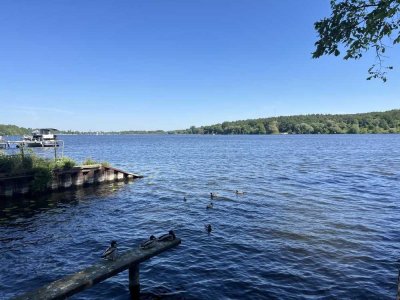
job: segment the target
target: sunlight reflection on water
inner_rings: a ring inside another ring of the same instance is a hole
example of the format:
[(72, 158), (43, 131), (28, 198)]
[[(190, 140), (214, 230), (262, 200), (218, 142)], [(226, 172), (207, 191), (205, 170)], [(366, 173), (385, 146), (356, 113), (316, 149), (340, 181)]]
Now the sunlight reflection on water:
[[(173, 228), (183, 240), (182, 245), (143, 264), (141, 271), (142, 292), (148, 299), (159, 297), (171, 299), (245, 299), (276, 298), (293, 299), (314, 297), (392, 299), (396, 291), (397, 265), (400, 241), (397, 218), (400, 171), (400, 135), (267, 136), (140, 136), (65, 136), (65, 154), (82, 162), (86, 157), (109, 162), (116, 167), (146, 176), (130, 184), (108, 184), (31, 199), (2, 202), (0, 217), (0, 246), (1, 251), (0, 298), (10, 297), (80, 269), (95, 262), (110, 240), (117, 239), (123, 250), (137, 244), (152, 233), (161, 234)], [(126, 271), (72, 298), (77, 299), (93, 299), (104, 298), (129, 299)], [(223, 197), (214, 200), (214, 209), (206, 210), (210, 192), (217, 192)], [(204, 233), (203, 225), (210, 222), (214, 229), (211, 235)], [(237, 189), (246, 191), (245, 196), (234, 195)]]

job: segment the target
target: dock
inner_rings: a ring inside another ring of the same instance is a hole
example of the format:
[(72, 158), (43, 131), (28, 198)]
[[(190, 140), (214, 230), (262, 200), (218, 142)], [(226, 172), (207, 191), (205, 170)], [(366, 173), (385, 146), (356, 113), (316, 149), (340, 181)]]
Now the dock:
[(36, 300), (64, 299), (84, 290), (117, 274), (129, 269), (129, 288), (132, 299), (139, 299), (140, 295), (139, 270), (139, 264), (165, 251), (177, 246), (181, 243), (181, 239), (177, 238), (171, 241), (157, 242), (153, 248), (147, 249), (141, 249), (137, 247), (122, 254), (114, 261), (103, 260), (96, 264), (88, 267), (74, 274), (70, 275), (48, 284), (36, 290), (16, 297), (15, 300), (25, 300), (29, 299)]

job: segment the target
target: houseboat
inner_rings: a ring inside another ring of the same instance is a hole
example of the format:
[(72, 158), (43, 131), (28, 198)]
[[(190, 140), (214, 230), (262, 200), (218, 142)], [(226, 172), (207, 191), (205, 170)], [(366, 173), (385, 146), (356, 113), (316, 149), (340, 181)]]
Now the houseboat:
[[(53, 133), (58, 130), (57, 129), (47, 128), (43, 128), (41, 129), (37, 129), (33, 131), (31, 135), (29, 135), (23, 136), (23, 140), (19, 143), (22, 145), (26, 147), (57, 147), (59, 146), (59, 142), (57, 140), (57, 136)], [(19, 147), (19, 145), (16, 146)]]
[(0, 136), (0, 149), (5, 149), (9, 147), (9, 145), (8, 141), (4, 140), (2, 136)]

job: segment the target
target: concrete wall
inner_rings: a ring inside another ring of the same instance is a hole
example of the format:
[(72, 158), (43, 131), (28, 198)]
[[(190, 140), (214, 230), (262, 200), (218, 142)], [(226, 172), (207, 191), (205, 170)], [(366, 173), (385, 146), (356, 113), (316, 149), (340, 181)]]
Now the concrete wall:
[[(125, 180), (137, 178), (141, 178), (141, 176), (110, 167), (104, 167), (100, 165), (96, 165), (92, 166), (85, 166), (75, 167), (69, 170), (55, 170), (53, 173), (53, 179), (48, 185), (48, 190), (53, 191), (88, 185), (97, 184), (107, 182)], [(0, 177), (0, 198), (17, 196), (18, 195), (22, 195), (30, 193), (30, 184), (33, 179), (33, 175), (26, 175), (24, 176), (13, 176), (15, 177), (4, 176)]]

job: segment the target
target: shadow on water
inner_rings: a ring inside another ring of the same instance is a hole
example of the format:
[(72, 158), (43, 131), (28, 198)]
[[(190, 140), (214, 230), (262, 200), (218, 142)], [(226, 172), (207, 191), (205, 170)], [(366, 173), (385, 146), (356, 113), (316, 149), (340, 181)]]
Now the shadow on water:
[(97, 200), (108, 197), (113, 194), (117, 193), (126, 186), (126, 182), (115, 182), (106, 184), (87, 186), (63, 191), (59, 191), (48, 194), (26, 197), (23, 196), (18, 198), (4, 199), (0, 202), (0, 225), (1, 225), (19, 218), (30, 218), (39, 213), (57, 208), (61, 208), (67, 206), (71, 206), (78, 205), (80, 202), (95, 198)]

